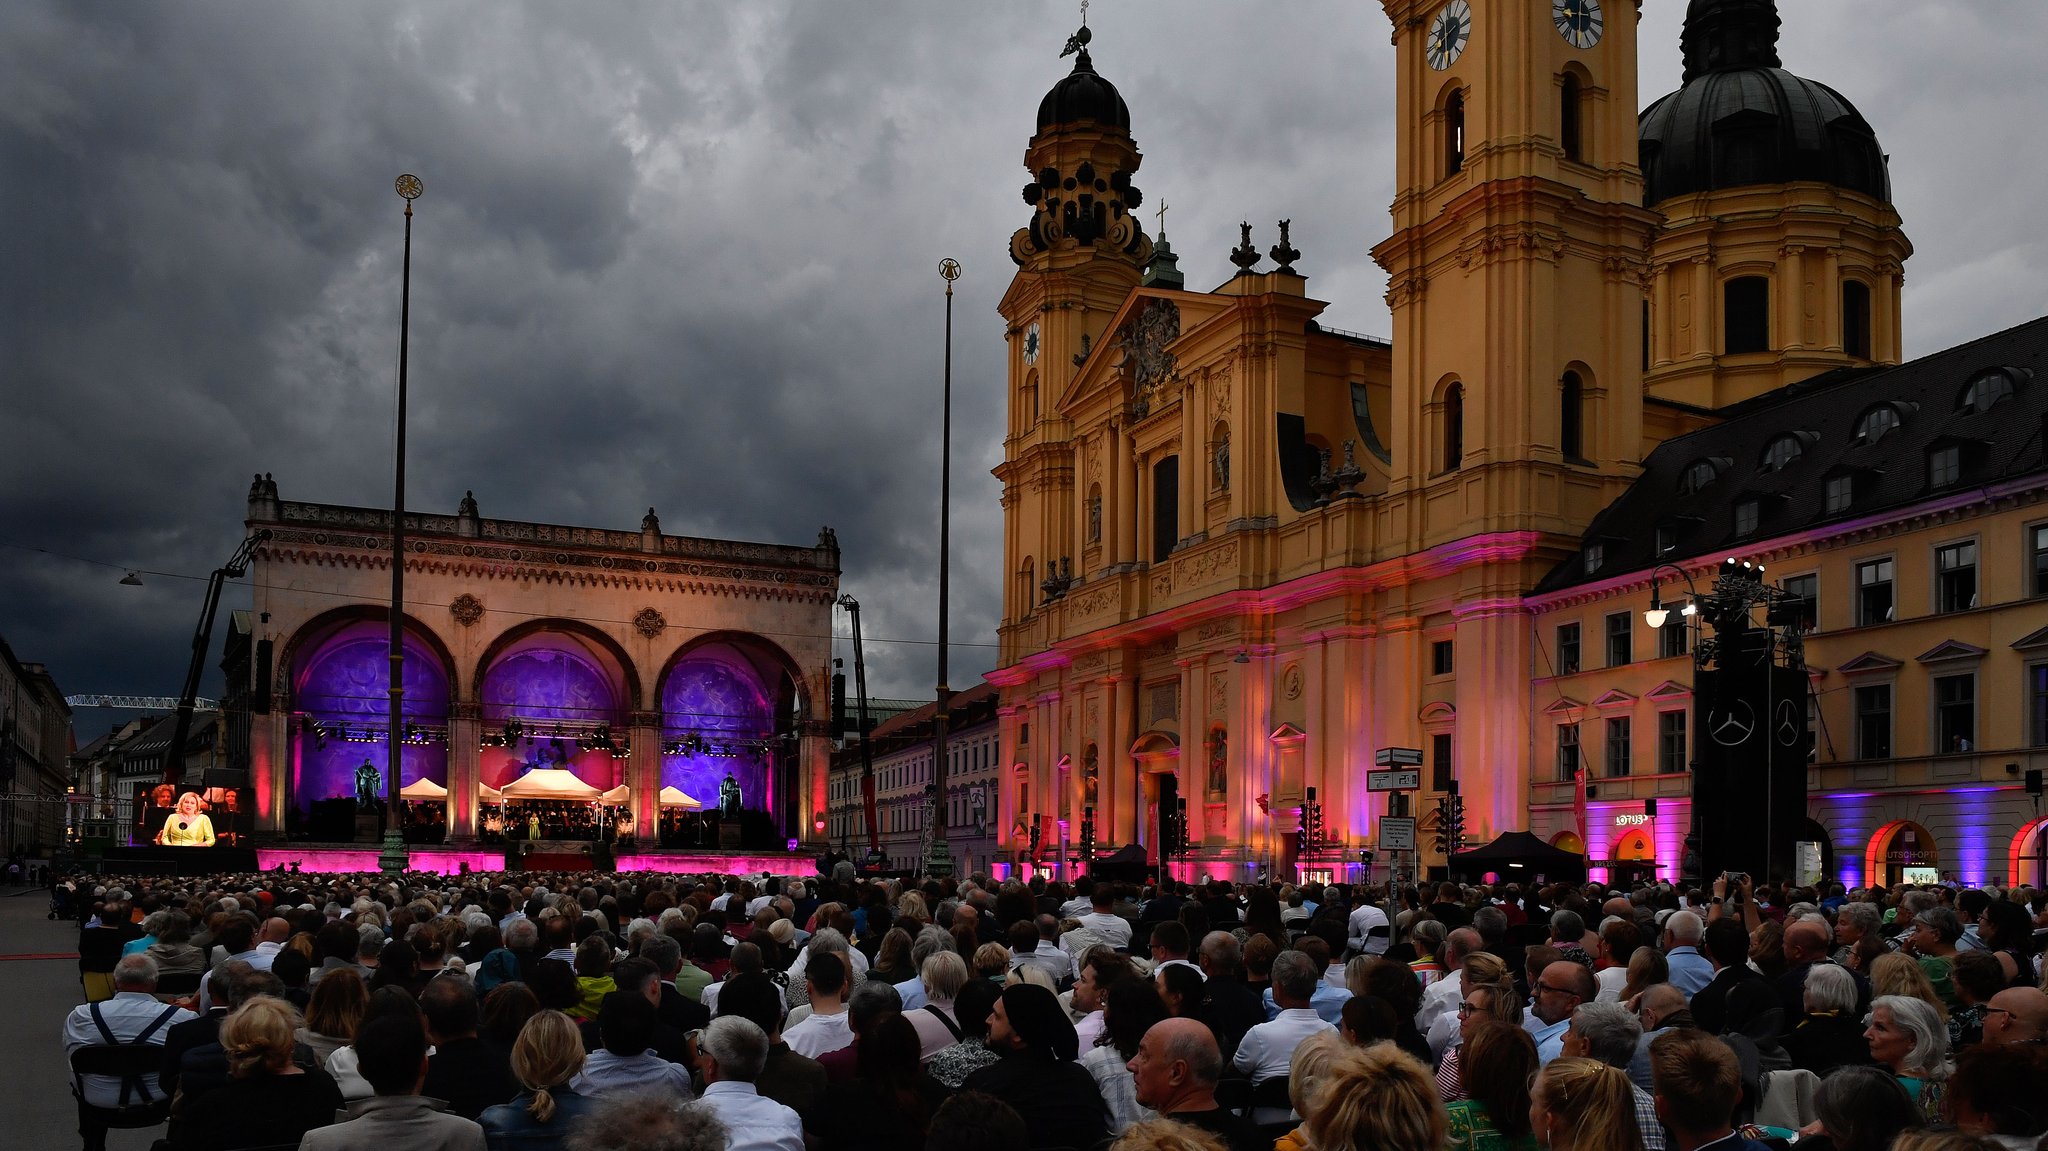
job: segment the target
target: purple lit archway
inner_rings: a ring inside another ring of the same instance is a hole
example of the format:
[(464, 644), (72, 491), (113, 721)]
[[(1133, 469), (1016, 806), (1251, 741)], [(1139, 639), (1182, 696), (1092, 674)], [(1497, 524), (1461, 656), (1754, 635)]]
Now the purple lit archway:
[[(379, 796), (384, 792), (388, 706), (388, 630), (382, 621), (359, 619), (315, 632), (293, 645), (291, 676), (294, 723), (288, 802), (302, 816), (316, 801), (355, 796), (355, 770), (366, 761), (377, 770)], [(450, 697), (450, 670), (430, 639), (408, 630), (404, 639), (404, 718), (417, 735), (402, 751), (401, 786), (424, 778), (446, 786), (448, 758), (446, 735)]]
[(797, 834), (793, 804), (796, 780), (788, 773), (795, 766), (794, 719), (803, 705), (801, 682), (785, 652), (771, 643), (746, 633), (713, 633), (681, 650), (663, 671), (657, 696), (662, 716), (662, 786), (678, 788), (710, 810), (717, 809), (722, 780), (730, 772), (740, 786), (744, 808), (768, 812), (786, 834)]
[(602, 748), (587, 746), (598, 729), (607, 728), (614, 737), (624, 737), (626, 716), (624, 672), (610, 653), (595, 649), (574, 632), (542, 630), (527, 634), (495, 654), (481, 678), (482, 721), (487, 734), (507, 736), (503, 746), (486, 746), (481, 757), (482, 782), (499, 789), (533, 768), (564, 768), (592, 786), (611, 788), (621, 781), (624, 762)]

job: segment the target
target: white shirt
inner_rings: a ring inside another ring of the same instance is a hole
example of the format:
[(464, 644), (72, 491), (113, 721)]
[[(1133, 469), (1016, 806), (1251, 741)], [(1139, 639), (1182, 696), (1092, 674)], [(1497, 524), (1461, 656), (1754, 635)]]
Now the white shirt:
[(768, 895), (760, 895), (749, 901), (745, 907), (745, 913), (749, 919), (758, 914), (760, 910), (770, 905), (775, 897)]
[(708, 1084), (697, 1106), (711, 1111), (724, 1123), (729, 1133), (727, 1151), (804, 1151), (802, 1121), (795, 1111), (782, 1104), (759, 1095), (753, 1083), (721, 1081)]
[(925, 1061), (958, 1042), (954, 1032), (934, 1013), (933, 1008), (957, 1025), (957, 1014), (952, 1000), (912, 1008), (907, 1006), (902, 1017), (911, 1023), (920, 1040), (920, 1058)]
[[(147, 992), (121, 991), (99, 1004), (101, 1018), (117, 1040), (126, 1043), (136, 1038), (168, 1009)], [(105, 1040), (92, 1018), (90, 1003), (73, 1008), (63, 1026), (63, 1043), (66, 1058), (82, 1048), (105, 1045)], [(90, 1075), (83, 1078), (87, 1102), (93, 1106), (112, 1107), (119, 1106), (121, 1078), (117, 1076)], [(171, 1027), (198, 1017), (192, 1011), (172, 1008), (170, 1017), (150, 1035), (147, 1044), (161, 1048)], [(152, 1071), (140, 1077), (142, 1084), (148, 1093), (146, 1097), (131, 1096), (130, 1102), (146, 1102), (161, 1098), (157, 1073)]]
[(1296, 1047), (1304, 1040), (1315, 1034), (1336, 1031), (1335, 1027), (1309, 1008), (1283, 1008), (1274, 1020), (1249, 1029), (1237, 1049), (1232, 1065), (1255, 1084), (1271, 1078), (1288, 1076), (1291, 1057)]
[(1390, 933), (1378, 936), (1370, 936), (1370, 929), (1377, 927), (1391, 928), (1386, 912), (1374, 904), (1364, 903), (1352, 911), (1347, 922), (1347, 944), (1351, 950), (1374, 955), (1384, 954), (1390, 945)]
[(1457, 1005), (1462, 1001), (1462, 967), (1454, 967), (1424, 987), (1421, 1005), (1416, 1014), (1415, 1023), (1419, 1032), (1428, 1036), (1437, 1020), (1448, 1014), (1455, 1021)]
[(1062, 919), (1077, 919), (1091, 910), (1093, 901), (1089, 898), (1074, 898), (1061, 905), (1057, 916)]
[(1092, 1049), (1106, 1025), (1105, 1017), (1103, 1011), (1099, 1009), (1087, 1014), (1075, 1023), (1079, 1049), (1084, 1052)]
[(1156, 1113), (1136, 1103), (1134, 1079), (1124, 1059), (1114, 1046), (1106, 1045), (1098, 1047), (1084, 1047), (1079, 1063), (1094, 1078), (1110, 1112), (1112, 1134), (1120, 1134), (1136, 1124), (1157, 1118)]
[(1077, 917), (1081, 927), (1093, 933), (1112, 948), (1123, 949), (1129, 946), (1132, 933), (1131, 925), (1119, 916), (1106, 912), (1090, 912)]
[(842, 1009), (832, 1014), (820, 1014), (815, 1012), (787, 1028), (783, 1033), (783, 1039), (790, 1049), (813, 1059), (823, 1054), (850, 1046), (853, 1041), (846, 1010)]
[(1020, 955), (1013, 955), (1010, 964), (1011, 972), (1026, 965), (1035, 966), (1046, 972), (1056, 985), (1074, 978), (1074, 958), (1055, 944), (1041, 940), (1032, 952)]
[(1627, 982), (1628, 975), (1627, 968), (1622, 966), (1615, 966), (1593, 973), (1599, 990), (1596, 996), (1596, 1001), (1619, 1002), (1621, 992)]

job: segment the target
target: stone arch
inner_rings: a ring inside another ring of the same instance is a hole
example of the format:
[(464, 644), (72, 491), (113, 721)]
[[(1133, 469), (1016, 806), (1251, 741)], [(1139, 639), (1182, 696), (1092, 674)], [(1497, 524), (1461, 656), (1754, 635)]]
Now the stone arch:
[(614, 666), (622, 709), (627, 711), (640, 710), (645, 706), (641, 678), (635, 661), (613, 637), (590, 624), (564, 617), (546, 617), (527, 621), (506, 630), (493, 639), (477, 662), (471, 686), (473, 696), (480, 701), (483, 681), (488, 670), (512, 648), (538, 634), (553, 632), (571, 636), (605, 656)]
[(623, 781), (625, 761), (617, 750), (594, 744), (588, 737), (601, 727), (621, 736), (644, 699), (637, 667), (617, 643), (598, 629), (573, 619), (545, 618), (527, 622), (496, 637), (478, 664), (475, 693), (486, 738), (502, 730), (504, 742), (486, 749), (479, 762), (479, 777), (485, 785), (499, 789), (535, 767), (565, 768), (593, 786), (608, 789)]
[[(387, 763), (389, 610), (381, 605), (355, 604), (320, 614), (297, 628), (286, 642), (278, 672), (285, 682), (286, 708), (294, 717), (284, 762), (287, 823), (311, 820), (318, 804), (339, 799), (345, 806), (356, 793), (356, 771), (365, 762), (377, 770), (377, 796), (388, 791)], [(442, 640), (420, 619), (407, 614), (403, 632), (405, 693), (403, 711), (408, 728), (421, 733), (401, 748), (400, 787), (424, 778), (446, 786), (449, 761), (447, 723), (456, 697), (457, 666)], [(344, 838), (353, 833), (353, 810), (335, 809), (331, 825), (322, 814), (317, 830), (323, 838)]]
[(672, 786), (708, 804), (717, 796), (725, 775), (730, 774), (740, 786), (743, 806), (783, 814), (797, 782), (791, 770), (801, 765), (789, 741), (803, 719), (811, 714), (808, 687), (797, 663), (779, 644), (751, 632), (720, 630), (693, 637), (670, 655), (655, 682), (653, 705), (660, 714), (660, 787)]
[[(307, 643), (315, 642), (348, 625), (369, 621), (388, 626), (389, 610), (387, 605), (360, 603), (336, 608), (312, 617), (299, 626), (286, 641), (278, 655), (278, 675), (285, 680), (288, 697), (294, 688), (289, 681), (289, 671)], [(420, 617), (407, 611), (404, 626), (405, 635), (416, 639), (430, 651), (446, 671), (451, 698), (461, 698), (458, 664), (443, 639)]]
[(1556, 833), (1549, 840), (1550, 845), (1562, 850), (1583, 856), (1585, 852), (1585, 845), (1583, 839), (1576, 831), (1567, 830)]
[(1879, 827), (1868, 842), (1865, 854), (1865, 885), (1881, 883), (1892, 887), (1898, 881), (1886, 860), (1897, 840), (1902, 851), (1909, 851), (1925, 857), (1926, 862), (1901, 865), (1940, 867), (1937, 841), (1924, 825), (1908, 820), (1893, 820)]
[(2007, 879), (2008, 884), (2017, 885), (2026, 880), (2037, 890), (2048, 883), (2048, 871), (2037, 862), (2039, 858), (2037, 837), (2048, 836), (2048, 816), (2024, 823), (2009, 843)]
[(1648, 830), (1639, 826), (1630, 830), (1616, 840), (1610, 849), (1610, 858), (1616, 860), (1635, 860), (1650, 861), (1655, 859), (1655, 848)]

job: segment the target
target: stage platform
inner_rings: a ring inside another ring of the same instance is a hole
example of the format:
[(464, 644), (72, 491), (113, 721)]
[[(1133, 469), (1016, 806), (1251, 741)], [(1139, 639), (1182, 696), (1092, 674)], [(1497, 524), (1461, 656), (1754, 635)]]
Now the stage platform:
[(149, 844), (144, 845), (108, 847), (102, 857), (102, 865), (120, 872), (187, 876), (251, 870), (259, 866), (259, 853), (248, 848), (224, 846), (202, 847), (171, 847)]
[[(816, 852), (735, 852), (660, 850), (622, 853), (615, 858), (618, 872), (760, 874), (795, 876), (816, 875)], [(295, 867), (304, 872), (378, 872), (378, 845), (361, 843), (307, 843), (258, 846), (254, 851), (257, 865), (264, 870)], [(502, 845), (468, 847), (416, 844), (408, 850), (411, 870), (451, 875), (473, 872), (500, 872), (506, 870), (506, 854)], [(534, 862), (517, 869), (548, 871), (589, 869), (591, 856), (582, 852), (580, 843), (555, 852), (548, 840), (535, 844)], [(580, 862), (580, 867), (555, 866), (551, 861)]]

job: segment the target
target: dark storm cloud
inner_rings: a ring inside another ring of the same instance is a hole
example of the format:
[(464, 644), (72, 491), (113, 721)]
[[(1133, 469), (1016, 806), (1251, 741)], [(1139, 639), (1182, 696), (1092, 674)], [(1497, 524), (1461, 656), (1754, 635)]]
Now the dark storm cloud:
[[(20, 4), (0, 5), (0, 184), (6, 234), (0, 293), (0, 540), (154, 571), (204, 574), (233, 550), (250, 472), (273, 471), (286, 498), (372, 504), (388, 502), (402, 215), (390, 180), (413, 170), (428, 186), (415, 220), (410, 491), (414, 507), (448, 509), (473, 488), (486, 515), (631, 528), (651, 503), (668, 531), (803, 543), (832, 523), (871, 638), (869, 657), (877, 694), (923, 695), (934, 673), (942, 256), (967, 266), (955, 299), (953, 684), (964, 687), (994, 659), (992, 645), (1001, 578), (998, 496), (1004, 347), (995, 305), (1011, 275), (1006, 238), (1024, 219), (1022, 157), (1040, 95), (1071, 66), (1054, 55), (1076, 20), (1070, 4)], [(1091, 9), (1095, 61), (1131, 104), (1149, 225), (1160, 201), (1191, 287), (1223, 282), (1241, 218), (1263, 250), (1285, 216), (1327, 324), (1385, 335), (1384, 280), (1367, 251), (1388, 233), (1394, 98), (1388, 24), (1376, 6), (1351, 0), (1279, 5), (1110, 0)], [(1834, 84), (1862, 107), (1892, 154), (1898, 201), (1920, 253), (1908, 268), (1908, 352), (1926, 352), (2039, 313), (2040, 240), (2024, 226), (2039, 159), (1996, 141), (2048, 105), (2024, 46), (2041, 43), (2048, 17), (2033, 5), (1786, 3), (1786, 65)], [(174, 691), (200, 585), (153, 575), (142, 590), (115, 586), (121, 572), (14, 547), (0, 566), (0, 633), (71, 691)], [(1678, 0), (1652, 0), (1642, 24), (1644, 100), (1677, 84)]]

